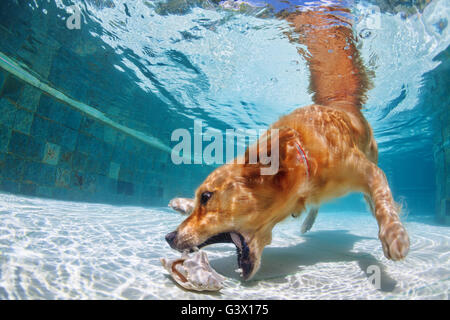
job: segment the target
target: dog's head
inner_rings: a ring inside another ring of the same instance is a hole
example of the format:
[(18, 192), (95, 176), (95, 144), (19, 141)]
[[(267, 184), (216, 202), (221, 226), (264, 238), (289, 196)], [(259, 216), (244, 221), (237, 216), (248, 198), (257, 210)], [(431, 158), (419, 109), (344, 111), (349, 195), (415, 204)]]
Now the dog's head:
[[(293, 211), (302, 211), (304, 207), (304, 199), (300, 197), (292, 197), (295, 187), (303, 183), (298, 171), (304, 172), (303, 163), (297, 159), (294, 144), (297, 134), (293, 129), (284, 129), (279, 131), (279, 169), (274, 175), (261, 175), (261, 168), (269, 166), (260, 163), (259, 157), (257, 163), (248, 164), (251, 147), (246, 151), (244, 163), (231, 163), (223, 165), (211, 173), (197, 190), (195, 197), (195, 206), (189, 217), (173, 232), (167, 235), (166, 239), (172, 248), (182, 251), (215, 243), (224, 242), (231, 242), (236, 245), (239, 265), (244, 279), (250, 279), (259, 268), (261, 255), (264, 247), (271, 242), (271, 233), (273, 226)], [(266, 149), (271, 150), (269, 142)]]

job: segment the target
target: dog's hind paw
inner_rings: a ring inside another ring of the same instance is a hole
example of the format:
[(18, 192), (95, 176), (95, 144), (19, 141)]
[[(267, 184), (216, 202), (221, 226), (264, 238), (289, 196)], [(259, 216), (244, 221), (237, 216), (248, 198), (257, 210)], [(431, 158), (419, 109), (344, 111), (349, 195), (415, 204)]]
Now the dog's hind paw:
[(302, 225), (301, 229), (301, 233), (303, 234), (310, 230), (312, 227), (314, 223), (318, 213), (318, 208), (311, 208), (309, 212)]
[(383, 226), (380, 230), (379, 237), (381, 241), (385, 257), (395, 261), (401, 260), (405, 258), (409, 250), (410, 243), (408, 235), (406, 230), (403, 226), (400, 221), (394, 221)]

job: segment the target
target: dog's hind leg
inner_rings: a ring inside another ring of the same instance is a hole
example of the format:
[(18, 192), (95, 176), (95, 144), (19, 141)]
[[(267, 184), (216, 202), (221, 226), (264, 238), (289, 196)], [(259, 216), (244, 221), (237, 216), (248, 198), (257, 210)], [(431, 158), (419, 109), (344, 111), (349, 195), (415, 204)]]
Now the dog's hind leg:
[(194, 208), (194, 199), (184, 198), (174, 198), (169, 202), (168, 206), (173, 209), (183, 214), (189, 215), (193, 210)]
[(301, 233), (303, 234), (309, 231), (313, 225), (317, 216), (319, 208), (318, 208), (315, 207), (310, 209), (308, 214), (303, 223), (301, 229)]

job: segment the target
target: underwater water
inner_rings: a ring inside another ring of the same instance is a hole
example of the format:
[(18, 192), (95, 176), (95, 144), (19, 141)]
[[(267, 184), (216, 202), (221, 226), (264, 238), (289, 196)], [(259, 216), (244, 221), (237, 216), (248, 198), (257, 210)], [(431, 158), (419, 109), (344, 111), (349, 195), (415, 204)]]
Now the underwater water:
[[(387, 175), (395, 200), (402, 205), (402, 219), (411, 240), (411, 249), (405, 261), (393, 262), (384, 258), (376, 222), (358, 193), (324, 204), (311, 231), (302, 236), (299, 219), (289, 218), (275, 226), (272, 243), (264, 250), (261, 268), (252, 281), (244, 282), (239, 279), (234, 245), (217, 244), (206, 248), (212, 267), (227, 278), (220, 293), (187, 292), (173, 282), (158, 259), (179, 257), (163, 238), (186, 218), (165, 206), (173, 197), (192, 197), (195, 189), (217, 164), (175, 164), (171, 161), (172, 133), (180, 127), (194, 133), (195, 121), (201, 120), (205, 131), (223, 132), (227, 129), (263, 129), (292, 110), (312, 103), (307, 62), (297, 51), (303, 47), (287, 38), (293, 27), (275, 14), (286, 7), (288, 2), (270, 0), (271, 8), (256, 2), (247, 5), (231, 1), (64, 0), (34, 1), (7, 0), (0, 3), (0, 299), (448, 299), (450, 279), (450, 132), (448, 88), (450, 84), (449, 31), (450, 5), (444, 0), (402, 2), (393, 0), (344, 1), (351, 9), (356, 45), (373, 82), (362, 111), (372, 127), (379, 149), (379, 165)], [(380, 270), (380, 286), (372, 282), (371, 271)], [(295, 1), (291, 5), (307, 6), (315, 2)]]

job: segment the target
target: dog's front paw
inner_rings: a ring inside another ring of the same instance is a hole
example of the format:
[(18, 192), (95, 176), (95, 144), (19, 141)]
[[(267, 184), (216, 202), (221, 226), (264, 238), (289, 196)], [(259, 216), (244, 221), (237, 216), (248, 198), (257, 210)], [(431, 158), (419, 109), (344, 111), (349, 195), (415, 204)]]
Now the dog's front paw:
[(410, 243), (409, 238), (407, 232), (403, 226), (400, 221), (391, 221), (393, 222), (387, 223), (380, 228), (379, 238), (380, 238), (385, 256), (389, 259), (396, 261), (401, 260), (405, 258), (409, 250)]

